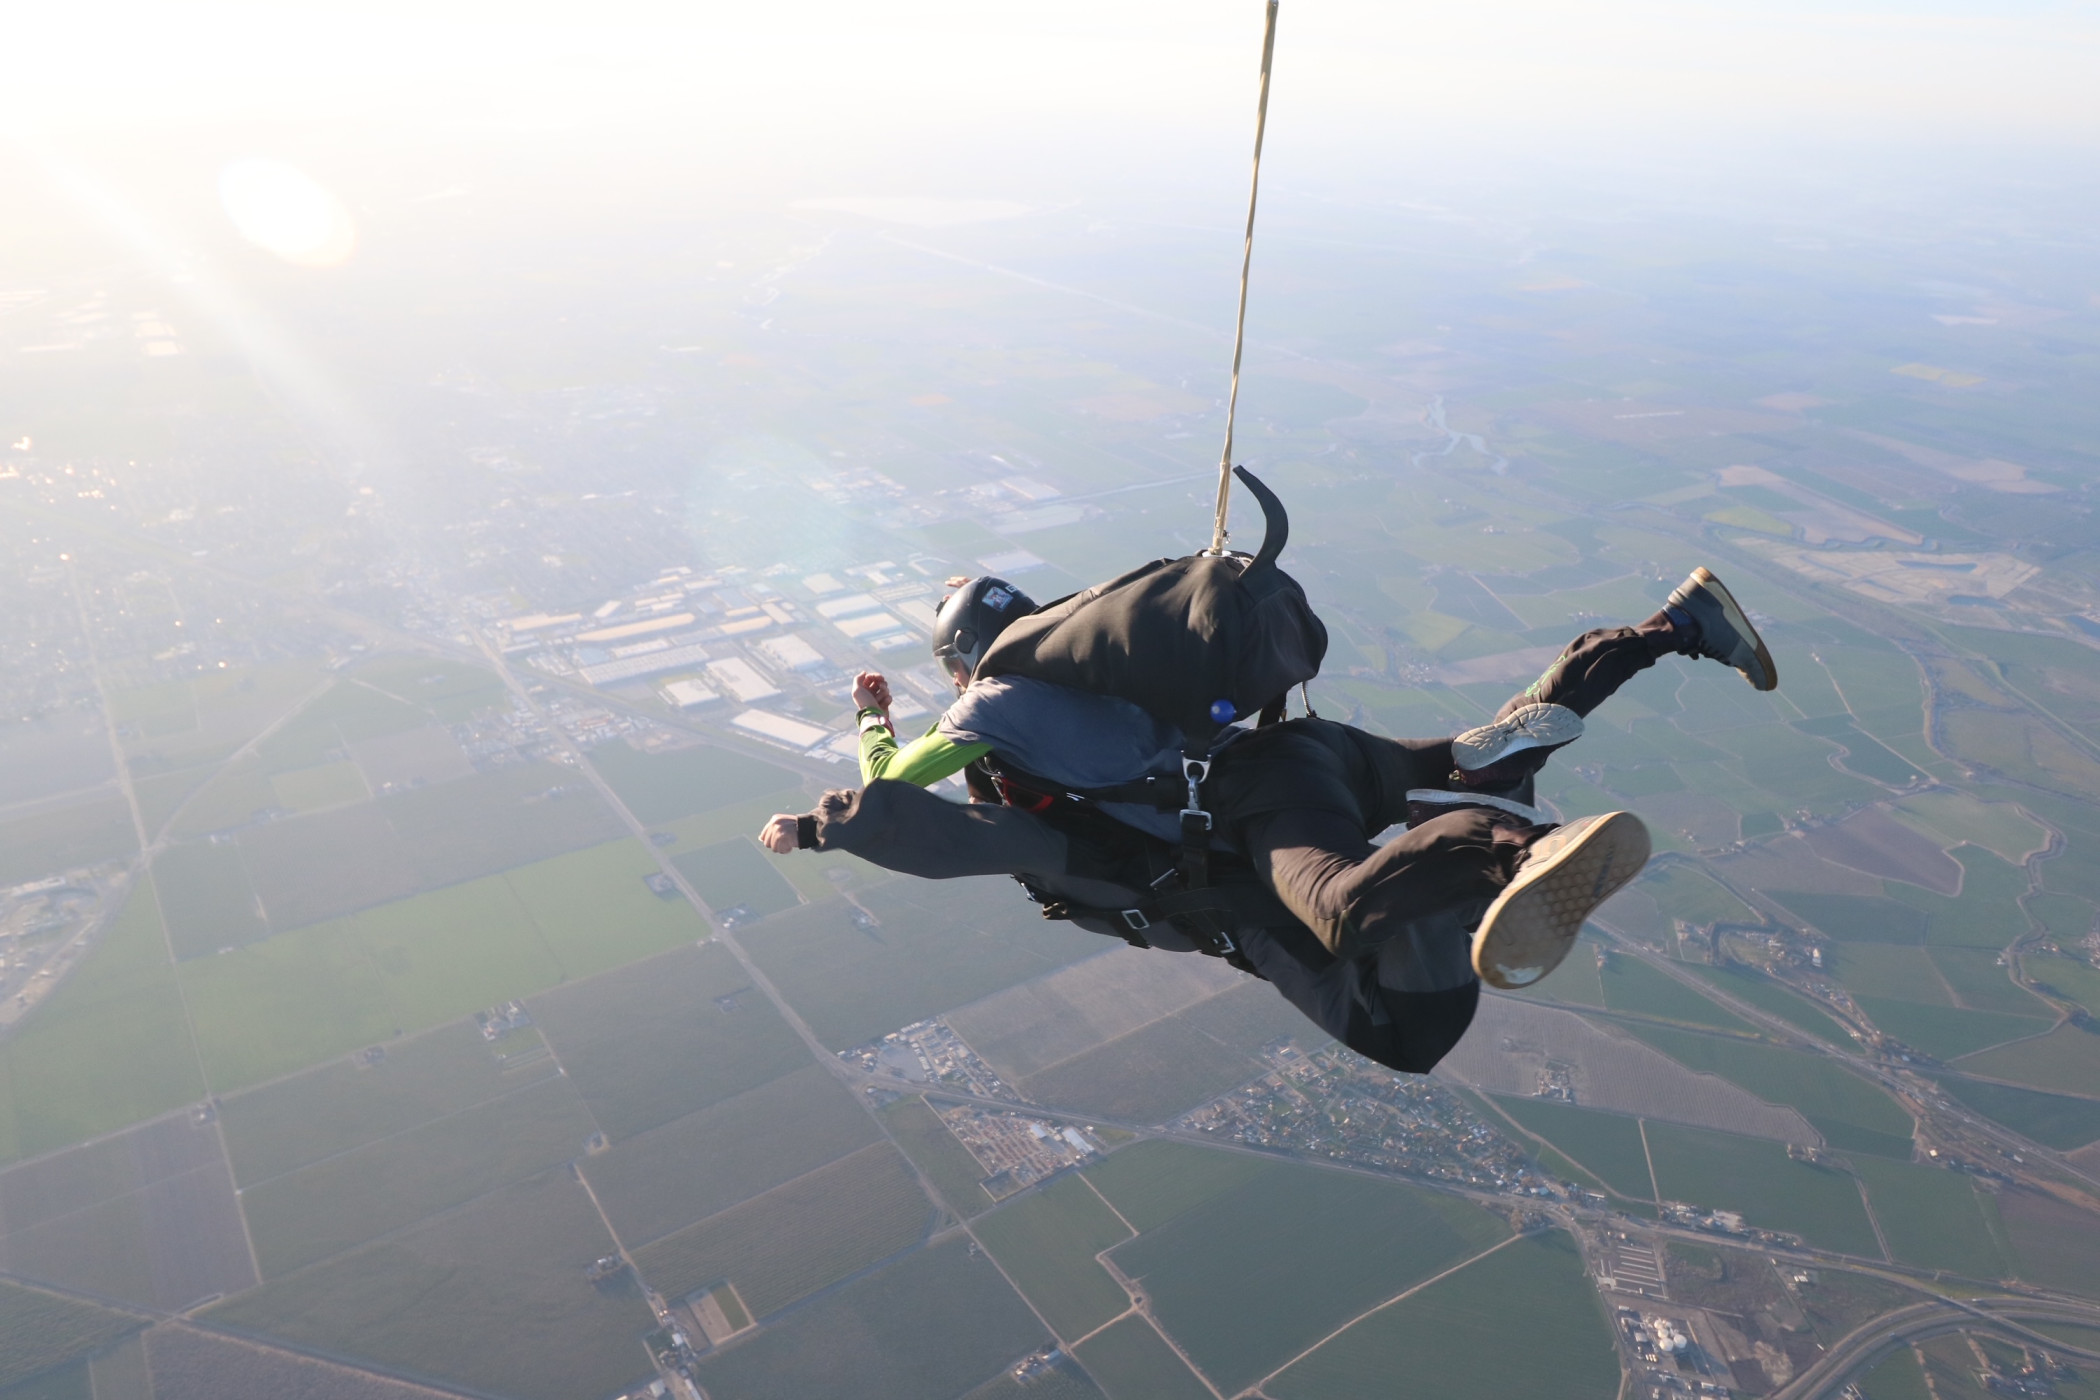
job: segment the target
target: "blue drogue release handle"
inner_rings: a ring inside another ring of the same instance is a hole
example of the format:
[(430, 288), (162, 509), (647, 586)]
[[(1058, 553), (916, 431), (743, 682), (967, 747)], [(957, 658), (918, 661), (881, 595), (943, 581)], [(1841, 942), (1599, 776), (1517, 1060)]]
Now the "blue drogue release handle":
[(1231, 723), (1237, 716), (1236, 706), (1228, 699), (1217, 699), (1209, 706), (1209, 714), (1212, 720), (1221, 725)]

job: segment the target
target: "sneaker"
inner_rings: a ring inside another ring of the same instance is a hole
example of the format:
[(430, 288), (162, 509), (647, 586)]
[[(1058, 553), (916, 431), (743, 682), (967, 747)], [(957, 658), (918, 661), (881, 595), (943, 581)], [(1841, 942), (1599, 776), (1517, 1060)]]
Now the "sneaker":
[(1771, 691), (1777, 687), (1776, 665), (1762, 640), (1730, 592), (1715, 575), (1701, 565), (1669, 595), (1666, 608), (1675, 624), (1679, 612), (1691, 618), (1695, 635), (1688, 654), (1717, 660), (1735, 668), (1759, 691)]
[(1505, 717), (1462, 733), (1451, 740), (1457, 781), (1469, 787), (1491, 787), (1520, 780), (1537, 771), (1550, 751), (1580, 738), (1584, 731), (1583, 718), (1564, 706), (1535, 702), (1521, 707)]
[(1483, 981), (1496, 988), (1515, 989), (1537, 982), (1558, 966), (1574, 945), (1584, 921), (1603, 902), (1638, 875), (1652, 850), (1648, 830), (1636, 815), (1623, 811), (1581, 818), (1557, 828), (1533, 843), (1515, 877), (1486, 911), (1473, 937), (1472, 964)]
[(1437, 789), (1411, 789), (1406, 793), (1407, 827), (1413, 829), (1434, 818), (1455, 811), (1470, 809), (1488, 809), (1507, 816), (1516, 823), (1527, 826), (1548, 826), (1554, 819), (1541, 809), (1505, 797), (1483, 793)]

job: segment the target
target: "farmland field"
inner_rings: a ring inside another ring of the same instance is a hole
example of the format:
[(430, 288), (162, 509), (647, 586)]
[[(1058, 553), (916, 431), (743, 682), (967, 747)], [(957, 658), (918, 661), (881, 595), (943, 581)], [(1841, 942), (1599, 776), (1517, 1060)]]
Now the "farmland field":
[(1774, 1016), (1829, 1043), (1849, 1048), (1853, 1043), (1840, 1024), (1808, 999), (1787, 989), (1774, 979), (1745, 968), (1731, 966), (1693, 968), (1695, 974), (1711, 982), (1721, 991)]
[(1853, 995), (1892, 998), (1920, 1003), (1953, 1006), (1958, 1001), (1931, 954), (1921, 947), (1880, 944), (1850, 943), (1833, 948), (1826, 957), (1826, 966)]
[(678, 950), (532, 998), (531, 1009), (602, 1129), (615, 1141), (682, 1117), (810, 1063), (806, 1047), (768, 1001), (757, 993), (727, 949), (710, 944)]
[(1103, 1394), (1071, 1358), (1065, 1357), (1048, 1372), (1035, 1374), (1025, 1381), (1015, 1380), (1011, 1374), (1003, 1372), (965, 1396), (961, 1400), (1103, 1400)]
[(1934, 947), (1928, 951), (1933, 965), (1953, 990), (1961, 1004), (1972, 1009), (2030, 1016), (2053, 1016), (2052, 1010), (2032, 994), (2012, 981), (1995, 950), (1986, 948)]
[(850, 1093), (821, 1065), (811, 1064), (618, 1144), (583, 1163), (583, 1170), (617, 1234), (632, 1247), (654, 1240), (859, 1149), (880, 1137), (879, 1129)]
[(795, 890), (752, 841), (742, 836), (678, 855), (675, 864), (709, 908), (717, 912), (742, 905), (761, 917), (794, 907), (800, 902)]
[(836, 899), (792, 909), (741, 935), (746, 948), (830, 1049), (845, 1049), (1102, 950), (1102, 937), (1044, 921), (1010, 881), (989, 880), (893, 881), (868, 889), (860, 898), (881, 922), (871, 931), (855, 927), (845, 901)]
[(0, 1279), (0, 1387), (15, 1385), (106, 1345), (144, 1326), (147, 1319), (70, 1299)]
[(2004, 1080), (2041, 1090), (2090, 1095), (2100, 1089), (2100, 1032), (2066, 1024), (2044, 1036), (1986, 1050), (1962, 1060), (1959, 1067), (1964, 1073)]
[(0, 1045), (0, 1162), (51, 1150), (137, 1122), (202, 1097), (204, 1089), (149, 883), (136, 884), (100, 940), (73, 974)]
[(1111, 1400), (1212, 1400), (1212, 1392), (1195, 1376), (1144, 1318), (1134, 1316), (1120, 1321), (1079, 1347), (1076, 1353)]
[(1548, 1100), (1514, 1098), (1496, 1095), (1495, 1105), (1527, 1130), (1538, 1135), (1609, 1188), (1633, 1199), (1652, 1200), (1653, 1187), (1637, 1118), (1585, 1109)]
[(389, 1005), (384, 980), (348, 921), (324, 924), (269, 938), (227, 954), (191, 960), (178, 968), (208, 1078), (215, 1092), (227, 1093), (393, 1037), (403, 1029)]
[(243, 945), (269, 935), (268, 923), (263, 919), (237, 844), (187, 843), (164, 849), (153, 862), (153, 874), (176, 957), (187, 958), (212, 953), (223, 947)]
[(1600, 976), (1606, 1008), (1734, 1031), (1749, 1032), (1754, 1028), (1740, 1018), (1639, 958), (1622, 953), (1609, 956)]
[(2035, 1191), (2015, 1190), (2002, 1193), (1997, 1203), (2017, 1259), (2021, 1279), (2090, 1296), (2100, 1292), (2100, 1223), (2093, 1215)]
[[(1555, 1232), (1527, 1235), (1351, 1327), (1264, 1386), (1278, 1400), (1381, 1400), (1396, 1393), (1431, 1395), (1477, 1394), (1503, 1400), (1610, 1400), (1619, 1392), (1619, 1365), (1608, 1321), (1584, 1274), (1580, 1254), (1564, 1234)], [(1522, 1328), (1507, 1327), (1505, 1318), (1523, 1317)]]
[(644, 754), (621, 742), (598, 747), (590, 761), (640, 822), (652, 826), (774, 793), (799, 792), (804, 783), (797, 774), (735, 751), (703, 745), (654, 755)]
[[(1244, 1387), (1364, 1309), (1492, 1244), (1508, 1233), (1503, 1221), (1468, 1203), (1410, 1186), (1279, 1162), (1242, 1187), (1112, 1250), (1110, 1258), (1146, 1290), (1157, 1323), (1187, 1350), (1198, 1366), (1228, 1393)], [(1270, 1305), (1258, 1312), (1232, 1306), (1249, 1278), (1260, 1277)]]
[(597, 1289), (584, 1279), (583, 1265), (609, 1251), (613, 1244), (580, 1186), (562, 1170), (511, 1186), (357, 1251), (334, 1258), (212, 1308), (206, 1320), (350, 1359), (366, 1359), (410, 1373), (531, 1400), (570, 1400), (579, 1395), (605, 1395), (647, 1378), (650, 1368), (638, 1340), (654, 1323), (638, 1289)]
[(1927, 1388), (1923, 1371), (1912, 1348), (1902, 1347), (1877, 1364), (1859, 1382), (1859, 1390), (1866, 1400), (1936, 1400), (1935, 1392)]
[(2000, 1246), (1995, 1197), (1980, 1190), (1969, 1177), (1943, 1169), (1860, 1156), (1854, 1163), (1867, 1183), (1871, 1205), (1895, 1260), (1923, 1268), (1945, 1269), (1983, 1280), (2010, 1277), (2014, 1268)]
[(242, 1201), (265, 1278), (274, 1278), (580, 1156), (594, 1127), (573, 1087), (563, 1079), (541, 1079), (514, 1092), (246, 1188)]
[(1236, 1191), (1264, 1175), (1274, 1164), (1252, 1155), (1220, 1152), (1184, 1143), (1148, 1139), (1119, 1150), (1086, 1171), (1091, 1181), (1127, 1220), (1141, 1232), (1153, 1231)]
[(673, 1299), (728, 1279), (753, 1315), (761, 1320), (837, 1280), (917, 1244), (926, 1237), (935, 1212), (898, 1153), (888, 1143), (876, 1143), (634, 1251), (636, 1262), (651, 1285)]
[(921, 1097), (898, 1099), (880, 1109), (883, 1121), (900, 1146), (923, 1173), (948, 1209), (965, 1219), (973, 1218), (992, 1208), (992, 1199), (980, 1184), (985, 1172), (975, 1158), (955, 1137)]
[(2062, 1150), (2078, 1148), (2100, 1138), (2100, 1099), (2050, 1094), (1948, 1074), (1938, 1082), (1951, 1095), (1973, 1109), (2046, 1146)]
[(500, 875), (431, 891), (406, 901), (366, 909), (348, 920), (377, 973), (396, 1025), (403, 1031), (422, 1030), (541, 990), (562, 980), (562, 970), (509, 883)]
[(970, 1391), (1001, 1368), (1048, 1341), (1040, 1325), (988, 1261), (970, 1256), (965, 1241), (957, 1240), (932, 1249), (919, 1250), (875, 1274), (857, 1280), (747, 1342), (702, 1359), (697, 1376), (710, 1394), (748, 1400), (923, 1400)]
[(1790, 1160), (1782, 1144), (1674, 1124), (1650, 1122), (1644, 1127), (1662, 1197), (1712, 1208), (1738, 1210), (1751, 1225), (1798, 1234), (1809, 1243), (1828, 1249), (1878, 1259), (1881, 1253), (1853, 1177), (1841, 1171)]
[(1916, 1049), (1941, 1060), (1951, 1060), (2013, 1039), (2037, 1035), (2050, 1029), (2052, 1022), (2038, 1017), (2024, 1017), (1863, 996), (1855, 998), (1858, 1005), (1879, 1029)]
[[(1254, 1056), (1223, 1045), (1191, 1024), (1189, 1012), (1155, 1022), (1022, 1080), (1017, 1087), (1027, 1097), (1043, 1103), (1140, 1123), (1164, 1122), (1258, 1075), (1264, 1067)], [(1258, 996), (1280, 1001), (1269, 988), (1253, 988)]]
[(1074, 1339), (1101, 1326), (1130, 1306), (1128, 1296), (1094, 1258), (1101, 1251), (1131, 1238), (1131, 1234), (1081, 1177), (1070, 1175), (1023, 1196), (978, 1222), (974, 1233), (1060, 1337)]
[(1909, 1159), (1913, 1122), (1897, 1103), (1866, 1082), (1825, 1059), (1766, 1045), (1749, 1044), (1635, 1023), (1628, 1028), (1633, 1034), (1691, 1069), (1719, 1074), (1769, 1102), (1795, 1106), (1835, 1147)]
[(659, 898), (644, 881), (658, 870), (654, 857), (636, 840), (617, 840), (510, 869), (503, 877), (531, 917), (566, 980), (574, 980), (607, 971), (705, 937), (708, 927), (686, 900)]
[(130, 856), (137, 850), (137, 841), (128, 806), (119, 796), (51, 807), (0, 824), (0, 886), (9, 886), (46, 877), (72, 868)]

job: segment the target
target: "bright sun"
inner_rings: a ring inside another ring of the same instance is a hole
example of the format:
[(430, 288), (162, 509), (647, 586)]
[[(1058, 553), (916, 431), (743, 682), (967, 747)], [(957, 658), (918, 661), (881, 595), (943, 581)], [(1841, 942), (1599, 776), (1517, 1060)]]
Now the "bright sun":
[(346, 261), (356, 247), (356, 230), (347, 208), (332, 192), (292, 165), (270, 158), (245, 158), (229, 162), (220, 173), (218, 185), (222, 206), (241, 234), (250, 241), (295, 265), (311, 267), (333, 266)]

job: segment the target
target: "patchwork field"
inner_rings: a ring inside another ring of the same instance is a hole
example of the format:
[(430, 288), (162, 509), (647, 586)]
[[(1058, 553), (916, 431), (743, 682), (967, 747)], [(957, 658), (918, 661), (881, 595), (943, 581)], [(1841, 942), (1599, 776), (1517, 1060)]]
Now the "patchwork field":
[(1605, 1008), (1744, 1033), (1752, 1033), (1752, 1025), (1637, 957), (1621, 953), (1608, 956), (1600, 974)]
[(1645, 1025), (1633, 1025), (1632, 1033), (1692, 1069), (1718, 1074), (1768, 1102), (1794, 1106), (1835, 1147), (1909, 1159), (1913, 1122), (1896, 1102), (1871, 1085), (1828, 1060), (1794, 1051)]
[(683, 817), (776, 793), (800, 792), (804, 784), (797, 774), (728, 749), (700, 746), (658, 754), (644, 754), (621, 742), (602, 746), (591, 754), (591, 763), (642, 823), (656, 827)]
[(836, 1281), (920, 1243), (926, 1238), (934, 1212), (900, 1155), (886, 1143), (876, 1143), (635, 1251), (636, 1262), (654, 1287), (673, 1298), (728, 1280), (756, 1318), (764, 1319)]
[(2075, 1025), (2066, 1025), (2043, 1036), (1990, 1049), (1962, 1059), (1958, 1068), (1967, 1073), (2044, 1090), (2089, 1095), (2100, 1089), (2100, 1032)]
[(980, 1184), (985, 1172), (973, 1155), (959, 1142), (922, 1097), (897, 1099), (879, 1110), (886, 1128), (928, 1181), (947, 1208), (964, 1219), (974, 1218), (992, 1207), (993, 1200)]
[(2064, 1150), (2080, 1148), (2100, 1138), (2100, 1099), (2050, 1094), (1948, 1074), (1938, 1080), (1944, 1089), (1969, 1107), (2046, 1146)]
[(1873, 1210), (1894, 1260), (1919, 1267), (1949, 1270), (1975, 1279), (2011, 1278), (2015, 1269), (2007, 1253), (1994, 1195), (1980, 1189), (1971, 1178), (1944, 1169), (1861, 1156), (1853, 1162), (1867, 1184)]
[(0, 822), (0, 886), (10, 886), (132, 855), (139, 849), (130, 811), (122, 797), (114, 794), (85, 802), (50, 804), (35, 813)]
[(1121, 1320), (1077, 1348), (1077, 1355), (1111, 1400), (1212, 1400), (1213, 1392), (1199, 1380), (1144, 1318), (1135, 1316)]
[(1649, 1201), (1655, 1195), (1638, 1118), (1590, 1110), (1548, 1100), (1497, 1096), (1494, 1105), (1526, 1130), (1538, 1136), (1608, 1188), (1630, 1198)]
[(1709, 981), (1725, 994), (1749, 1004), (1831, 1044), (1849, 1048), (1853, 1042), (1842, 1026), (1808, 999), (1787, 989), (1771, 978), (1746, 968), (1731, 966), (1693, 968), (1694, 974)]
[[(1263, 1388), (1281, 1400), (1378, 1400), (1395, 1395), (1492, 1395), (1498, 1400), (1609, 1400), (1620, 1392), (1619, 1363), (1608, 1320), (1584, 1273), (1579, 1252), (1565, 1235), (1555, 1232), (1527, 1235), (1359, 1322), (1284, 1371)], [(1521, 1329), (1505, 1325), (1512, 1315), (1526, 1319)]]
[(987, 1259), (970, 1257), (966, 1241), (957, 1240), (933, 1249), (919, 1250), (879, 1272), (853, 1282), (746, 1343), (704, 1358), (698, 1376), (710, 1394), (766, 1400), (915, 1400), (967, 1392), (1022, 1355), (1049, 1342), (1040, 1325)]
[(763, 852), (747, 837), (739, 837), (678, 855), (673, 862), (710, 909), (718, 912), (742, 906), (761, 918), (795, 906), (801, 899), (773, 863), (774, 858)]
[(1882, 1255), (1853, 1176), (1842, 1171), (1790, 1160), (1780, 1144), (1678, 1125), (1651, 1122), (1644, 1125), (1649, 1152), (1662, 1198), (1715, 1208), (1737, 1210), (1752, 1225), (1793, 1233), (1822, 1248), (1878, 1259)]
[(996, 993), (949, 1013), (946, 1021), (1001, 1075), (1013, 1083), (1243, 983), (1245, 977), (1218, 959), (1161, 954), (1118, 945), (1034, 980)]
[(1093, 1331), (1130, 1307), (1129, 1297), (1095, 1259), (1098, 1253), (1131, 1238), (1131, 1232), (1080, 1176), (1064, 1176), (1041, 1190), (1030, 1192), (978, 1222), (974, 1232), (1011, 1279), (1060, 1337), (1071, 1340)]
[(0, 1279), (0, 1388), (15, 1386), (55, 1370), (144, 1326), (146, 1319)]

